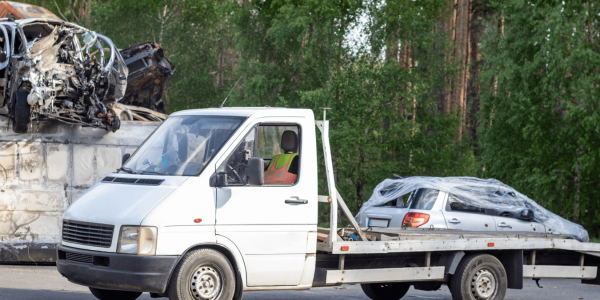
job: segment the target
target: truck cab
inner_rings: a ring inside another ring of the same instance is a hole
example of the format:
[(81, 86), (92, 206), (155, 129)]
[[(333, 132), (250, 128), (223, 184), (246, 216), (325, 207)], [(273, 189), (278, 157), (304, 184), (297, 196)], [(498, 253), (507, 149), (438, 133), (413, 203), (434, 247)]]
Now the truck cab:
[[(234, 293), (241, 295), (241, 290), (288, 289), (307, 289), (311, 287), (315, 266), (317, 231), (317, 178), (315, 122), (312, 110), (303, 109), (260, 108), (255, 109), (220, 108), (183, 111), (173, 114), (127, 159), (119, 171), (107, 175), (92, 187), (65, 212), (57, 263), (58, 271), (73, 282), (88, 286), (99, 299), (113, 299), (115, 293), (132, 295), (147, 292), (176, 299), (212, 299), (223, 293), (224, 299), (232, 299)], [(206, 257), (208, 252), (215, 261), (184, 268), (189, 257)], [(196, 277), (210, 283), (204, 290), (193, 288), (201, 283), (190, 278), (204, 267), (212, 269)], [(185, 287), (176, 291), (167, 288), (182, 279)], [(225, 280), (233, 275), (234, 281)], [(234, 284), (233, 290), (226, 284)]]

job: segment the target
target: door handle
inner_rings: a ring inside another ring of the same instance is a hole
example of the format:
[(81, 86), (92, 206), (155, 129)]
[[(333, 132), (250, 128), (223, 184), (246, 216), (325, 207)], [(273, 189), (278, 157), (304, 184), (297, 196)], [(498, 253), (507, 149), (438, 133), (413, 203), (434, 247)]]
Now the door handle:
[(512, 229), (512, 225), (511, 227), (510, 225), (505, 223), (506, 222), (501, 222), (503, 223), (498, 224), (498, 227), (507, 228)]
[(454, 218), (451, 220), (447, 222), (454, 224), (459, 224), (461, 223), (458, 219)]
[(301, 199), (298, 197), (292, 196), (294, 197), (289, 197), (293, 199), (286, 199), (285, 202), (287, 204), (307, 204), (309, 200)]

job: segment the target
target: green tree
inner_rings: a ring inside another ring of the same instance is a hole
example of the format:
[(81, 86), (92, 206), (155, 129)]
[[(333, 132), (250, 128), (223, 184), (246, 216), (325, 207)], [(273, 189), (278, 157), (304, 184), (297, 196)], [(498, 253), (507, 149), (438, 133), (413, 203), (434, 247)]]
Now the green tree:
[(498, 9), (497, 23), (489, 24), (482, 50), (486, 59), (486, 65), (480, 81), (488, 86), (482, 93), (482, 107), (479, 131), (482, 151), (481, 162), (484, 167), (486, 176), (496, 178), (514, 187), (549, 209), (573, 221), (582, 223), (594, 235), (598, 234), (600, 222), (599, 198), (600, 156), (599, 88), (600, 45), (598, 41), (599, 5), (584, 1), (533, 1), (516, 0), (494, 2)]

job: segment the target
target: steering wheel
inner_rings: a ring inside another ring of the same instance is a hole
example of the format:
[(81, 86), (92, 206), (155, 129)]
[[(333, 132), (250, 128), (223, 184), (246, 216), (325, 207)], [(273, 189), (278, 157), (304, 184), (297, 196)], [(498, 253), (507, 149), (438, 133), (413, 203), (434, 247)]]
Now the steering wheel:
[(232, 172), (234, 176), (235, 176), (239, 183), (243, 183), (243, 181), (241, 177), (235, 169), (242, 165), (240, 163), (239, 165), (235, 167), (231, 167), (230, 165), (226, 165), (229, 170), (228, 169), (226, 173)]

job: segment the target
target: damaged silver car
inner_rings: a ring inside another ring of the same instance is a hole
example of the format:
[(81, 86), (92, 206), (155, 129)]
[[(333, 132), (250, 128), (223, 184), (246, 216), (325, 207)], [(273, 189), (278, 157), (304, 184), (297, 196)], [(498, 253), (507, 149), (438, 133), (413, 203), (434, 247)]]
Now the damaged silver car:
[(112, 106), (124, 96), (127, 84), (128, 70), (122, 57), (113, 43), (109, 38), (72, 23), (50, 19), (26, 19), (22, 20), (0, 19), (0, 89), (0, 113), (11, 117), (14, 132), (25, 133), (32, 121), (54, 120), (70, 124), (78, 124), (88, 127), (102, 128), (111, 131), (117, 131), (120, 126), (120, 121)]

